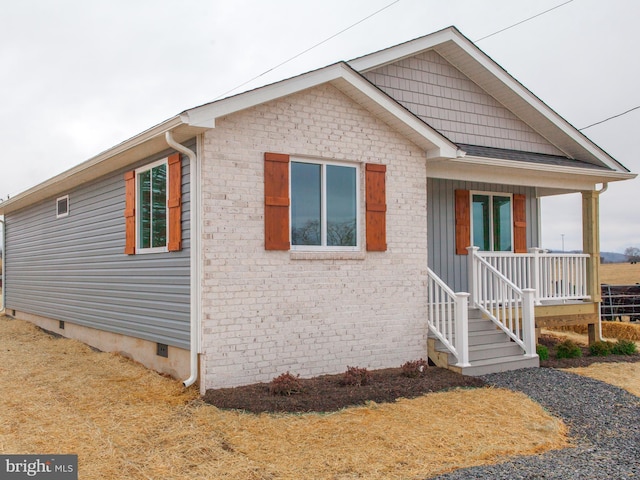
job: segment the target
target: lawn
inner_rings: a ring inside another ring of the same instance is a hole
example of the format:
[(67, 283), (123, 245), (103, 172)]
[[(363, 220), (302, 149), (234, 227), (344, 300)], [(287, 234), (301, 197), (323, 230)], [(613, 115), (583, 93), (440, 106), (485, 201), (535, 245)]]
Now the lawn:
[(355, 479), (394, 479), (423, 478), (462, 467), (491, 463), (512, 455), (526, 455), (568, 446), (565, 426), (524, 395), (505, 390), (489, 388), (460, 389), (424, 395), (414, 399), (344, 409), (330, 414), (254, 414), (219, 409), (199, 400), (196, 389), (183, 390), (179, 382), (157, 374), (119, 355), (97, 352), (76, 341), (52, 337), (26, 322), (0, 317), (0, 452), (20, 454), (78, 454), (80, 479), (182, 479), (186, 478), (227, 479)]

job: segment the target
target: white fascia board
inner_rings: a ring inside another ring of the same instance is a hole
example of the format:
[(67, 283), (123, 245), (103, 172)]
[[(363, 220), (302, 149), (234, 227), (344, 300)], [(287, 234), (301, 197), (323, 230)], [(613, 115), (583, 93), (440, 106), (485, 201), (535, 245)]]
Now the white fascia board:
[[(501, 67), (454, 27), (449, 27), (438, 32), (368, 55), (347, 62), (350, 66), (359, 72), (365, 72), (413, 56), (429, 49), (433, 49), (447, 58), (445, 54), (437, 47), (454, 46), (483, 68), (494, 78), (506, 88), (511, 90), (530, 108), (534, 109), (556, 128), (569, 138), (590, 155), (599, 160), (604, 165), (619, 172), (627, 172), (626, 168), (586, 137), (548, 106)], [(526, 116), (523, 121), (527, 122)]]
[(0, 204), (0, 214), (8, 213), (69, 190), (83, 183), (99, 178), (104, 175), (122, 168), (129, 164), (169, 147), (164, 139), (165, 132), (176, 129), (181, 132), (175, 136), (178, 141), (184, 141), (196, 135), (198, 130), (184, 125), (183, 118), (179, 115), (171, 118), (103, 152), (94, 157), (39, 184), (5, 201)]
[[(563, 133), (569, 137), (581, 147), (599, 160), (606, 166), (618, 172), (628, 172), (628, 170), (585, 136), (528, 89), (488, 56), (467, 38), (455, 29), (450, 29), (450, 39), (469, 56), (479, 64), (502, 84), (514, 92), (531, 107), (544, 117)], [(527, 122), (526, 117), (522, 120)]]
[(454, 40), (454, 32), (456, 31), (454, 27), (449, 27), (439, 31), (389, 48), (351, 60), (347, 62), (353, 69), (359, 72), (366, 72), (401, 60), (415, 55), (423, 51), (431, 49), (438, 45), (450, 40)]
[[(395, 120), (390, 123), (401, 123), (422, 140), (419, 144), (424, 144), (428, 158), (456, 158), (458, 147), (403, 107), (347, 65), (342, 62), (321, 69), (254, 90), (185, 111), (183, 115), (187, 124), (204, 128), (215, 128), (216, 119), (246, 109), (302, 91), (326, 83), (331, 83), (352, 98), (359, 97), (359, 103), (365, 103), (364, 107), (376, 105), (373, 113), (387, 120), (391, 117)], [(341, 82), (345, 82), (356, 91), (345, 88)]]
[(182, 114), (186, 117), (188, 125), (207, 128), (215, 128), (215, 120), (223, 116), (262, 104), (333, 80), (339, 77), (343, 68), (340, 64), (335, 64), (304, 74), (253, 90), (187, 110)]
[[(347, 82), (358, 91), (365, 95), (368, 100), (374, 103), (384, 111), (382, 120), (394, 124), (393, 126), (402, 126), (401, 130), (413, 141), (426, 150), (427, 159), (444, 158), (456, 158), (458, 154), (458, 147), (437, 131), (424, 122), (352, 69), (344, 65), (342, 66), (343, 74), (341, 79)], [(389, 122), (390, 116), (394, 121)]]
[(637, 174), (594, 169), (530, 163), (480, 157), (468, 156), (451, 160), (427, 163), (427, 177), (480, 182), (505, 184), (575, 191), (593, 190), (596, 184), (609, 182), (626, 180), (635, 178)]

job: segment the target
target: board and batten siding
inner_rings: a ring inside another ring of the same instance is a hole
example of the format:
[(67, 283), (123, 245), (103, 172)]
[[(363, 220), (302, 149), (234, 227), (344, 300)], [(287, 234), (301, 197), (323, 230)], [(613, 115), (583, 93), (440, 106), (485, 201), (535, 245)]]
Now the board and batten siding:
[(182, 250), (177, 252), (130, 255), (124, 254), (125, 238), (125, 195), (124, 172), (168, 156), (170, 150), (150, 157), (130, 167), (64, 193), (69, 195), (69, 216), (56, 219), (56, 197), (6, 216), (5, 284), (7, 309), (14, 310), (186, 349), (189, 349), (190, 289), (190, 226), (189, 222), (190, 194), (190, 169), (188, 157), (182, 155)]
[(428, 51), (364, 73), (366, 78), (409, 110), (452, 141), (456, 143), (565, 156), (564, 154), (436, 52)]
[(456, 292), (468, 292), (468, 255), (455, 255), (455, 190), (460, 189), (465, 190), (498, 193), (523, 194), (526, 196), (527, 240), (527, 248), (538, 247), (539, 229), (538, 220), (538, 205), (535, 188), (531, 187), (525, 187), (427, 178), (428, 236), (428, 263), (430, 268)]

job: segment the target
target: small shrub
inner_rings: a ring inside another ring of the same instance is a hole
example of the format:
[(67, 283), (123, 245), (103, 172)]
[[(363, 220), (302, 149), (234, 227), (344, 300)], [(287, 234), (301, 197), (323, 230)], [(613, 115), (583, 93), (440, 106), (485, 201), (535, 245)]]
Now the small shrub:
[(536, 353), (538, 354), (539, 358), (541, 361), (548, 360), (549, 358), (549, 352), (548, 348), (544, 345), (537, 345), (536, 348)]
[(582, 352), (579, 346), (570, 340), (565, 340), (557, 345), (556, 354), (557, 359), (567, 358), (577, 358), (582, 356)]
[(613, 347), (612, 343), (603, 341), (599, 341), (590, 345), (589, 348), (590, 354), (594, 356), (606, 356), (612, 353), (612, 347)]
[(619, 339), (616, 343), (612, 345), (611, 352), (618, 355), (634, 355), (637, 351), (637, 345), (633, 341), (625, 339)]
[(371, 383), (372, 377), (371, 373), (365, 368), (353, 367), (348, 366), (346, 371), (343, 375), (341, 383), (346, 386), (363, 386)]
[(425, 374), (427, 370), (428, 366), (428, 362), (422, 358), (414, 361), (408, 361), (401, 366), (401, 371), (403, 376), (411, 378), (416, 378), (421, 376)]
[(287, 372), (280, 375), (272, 380), (269, 387), (270, 393), (274, 395), (289, 395), (298, 394), (303, 392), (303, 387), (298, 374), (296, 377), (287, 371)]

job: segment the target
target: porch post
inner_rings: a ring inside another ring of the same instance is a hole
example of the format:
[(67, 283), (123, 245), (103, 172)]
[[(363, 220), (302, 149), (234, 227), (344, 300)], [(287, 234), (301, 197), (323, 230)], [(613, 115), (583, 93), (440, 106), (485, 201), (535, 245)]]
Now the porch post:
[[(601, 299), (601, 290), (599, 274), (600, 258), (599, 217), (599, 192), (595, 191), (582, 191), (582, 212), (583, 234), (583, 252), (591, 255), (587, 261), (587, 291), (599, 311)], [(598, 323), (588, 324), (589, 342), (590, 344), (596, 341), (601, 340), (599, 332)]]
[(478, 290), (479, 286), (478, 282), (478, 278), (476, 270), (476, 263), (475, 258), (480, 248), (475, 246), (471, 246), (467, 247), (468, 255), (468, 287), (470, 295), (470, 302), (472, 307), (474, 308), (478, 302)]
[(537, 356), (536, 349), (535, 317), (534, 297), (535, 293), (533, 288), (523, 289), (522, 320), (522, 339), (525, 345), (525, 352), (526, 356), (533, 357)]
[(469, 294), (465, 292), (456, 292), (455, 307), (455, 326), (456, 330), (455, 347), (458, 353), (458, 361), (457, 365), (461, 367), (466, 367), (470, 365), (469, 360), (469, 347), (468, 338), (469, 334), (468, 329), (468, 302)]

